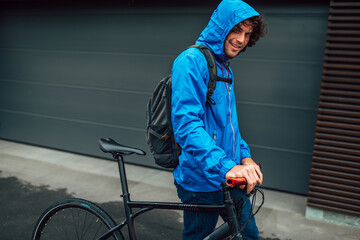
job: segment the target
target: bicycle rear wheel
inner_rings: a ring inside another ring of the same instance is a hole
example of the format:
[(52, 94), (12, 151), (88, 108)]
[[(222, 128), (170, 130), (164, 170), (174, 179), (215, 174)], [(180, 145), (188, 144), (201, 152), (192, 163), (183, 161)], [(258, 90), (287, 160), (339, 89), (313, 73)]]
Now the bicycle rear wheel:
[[(81, 199), (73, 198), (65, 199), (55, 203), (48, 208), (40, 217), (36, 225), (33, 233), (32, 240), (57, 240), (72, 239), (81, 240), (96, 239), (116, 225), (113, 219), (102, 209), (94, 203)], [(124, 239), (120, 231), (116, 231), (107, 239), (116, 240), (122, 240)]]

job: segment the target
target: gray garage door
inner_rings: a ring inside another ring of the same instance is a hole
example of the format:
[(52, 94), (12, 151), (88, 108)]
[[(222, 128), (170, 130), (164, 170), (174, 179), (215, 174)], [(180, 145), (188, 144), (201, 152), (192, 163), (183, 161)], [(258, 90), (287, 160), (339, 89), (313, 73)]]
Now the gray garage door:
[[(216, 2), (205, 7), (149, 8), (124, 7), (100, 8), (92, 6), (86, 9), (78, 7), (41, 7), (25, 8), (19, 7), (3, 8), (0, 23), (0, 138), (95, 156), (105, 157), (98, 149), (97, 142), (100, 137), (111, 137), (124, 144), (149, 150), (145, 142), (145, 114), (146, 102), (157, 82), (170, 71), (172, 62), (180, 51), (193, 43), (206, 25)], [(251, 147), (254, 158), (263, 164), (266, 176), (264, 185), (269, 188), (305, 194), (307, 193), (316, 121), (317, 102), (320, 88), (322, 63), (326, 33), (328, 8), (326, 4), (315, 6), (303, 4), (291, 6), (271, 6), (261, 5), (257, 8), (264, 13), (268, 26), (268, 36), (230, 64), (235, 74), (239, 118), (243, 136)], [(150, 155), (142, 158), (128, 158), (132, 163), (155, 167)]]

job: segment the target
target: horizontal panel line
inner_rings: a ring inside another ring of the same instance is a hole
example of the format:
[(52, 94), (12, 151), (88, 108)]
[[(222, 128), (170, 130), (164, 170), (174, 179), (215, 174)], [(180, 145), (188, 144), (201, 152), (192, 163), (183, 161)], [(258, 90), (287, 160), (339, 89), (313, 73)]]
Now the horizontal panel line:
[(333, 128), (323, 127), (319, 125), (317, 125), (316, 130), (317, 132), (322, 133), (331, 134), (335, 134), (341, 136), (350, 137), (354, 137), (359, 138), (360, 136), (360, 132), (356, 131), (354, 131), (343, 129), (339, 129)]
[(309, 193), (308, 203), (309, 202), (316, 203), (325, 205), (330, 206), (337, 207), (341, 207), (345, 209), (353, 210), (358, 211), (360, 212), (360, 208), (359, 204), (349, 203), (350, 202), (345, 202), (345, 199), (338, 198), (336, 197), (332, 197), (329, 199), (323, 199), (324, 195), (320, 194), (314, 194), (314, 195)]
[(343, 202), (350, 204), (359, 205), (359, 198), (360, 194), (358, 193), (351, 193), (339, 190), (322, 188), (323, 187), (314, 187), (310, 186), (309, 189), (309, 196), (310, 196), (314, 198), (327, 199), (336, 201)]
[(322, 82), (321, 85), (322, 87), (326, 88), (343, 89), (356, 91), (360, 90), (360, 84), (344, 83), (338, 83), (334, 82), (330, 83), (326, 82)]
[[(0, 51), (14, 51), (35, 52), (39, 52), (68, 53), (89, 54), (93, 54), (114, 55), (121, 56), (154, 57), (162, 57), (175, 58), (180, 53), (168, 54), (164, 54), (142, 53), (120, 52), (116, 51), (101, 51), (79, 50), (57, 49), (50, 49), (24, 48), (20, 48), (4, 47), (0, 49)], [(322, 65), (322, 59), (316, 60), (304, 60), (284, 59), (250, 58), (246, 58), (246, 60), (239, 58), (232, 61), (243, 61), (250, 62), (248, 61), (259, 62), (271, 62), (280, 63), (299, 64)]]
[[(85, 11), (81, 10), (81, 11), (72, 9), (72, 10), (67, 9), (65, 12), (63, 10), (55, 11), (48, 11), (38, 10), (29, 12), (29, 11), (23, 12), (25, 11), (17, 12), (13, 11), (6, 14), (8, 16), (25, 16), (34, 14), (44, 16), (84, 16), (94, 16), (103, 15), (108, 16), (115, 15), (113, 16), (126, 15), (132, 16), (143, 15), (166, 15), (164, 16), (171, 15), (169, 16), (178, 15), (193, 15), (198, 16), (199, 14), (207, 16), (212, 13), (213, 9), (211, 8), (199, 8), (177, 7), (176, 9), (171, 7), (166, 7), (162, 8), (138, 8), (134, 9), (124, 8), (125, 9), (115, 8), (110, 10), (108, 9), (99, 9), (93, 10), (90, 8)], [(282, 9), (276, 8), (266, 8), (261, 12), (272, 15), (290, 16), (291, 17), (295, 15), (314, 16), (328, 16), (328, 8), (324, 7), (312, 7), (311, 9), (307, 8), (286, 8)]]
[[(349, 149), (360, 150), (360, 145), (356, 143), (348, 143), (341, 141), (335, 141), (331, 139), (323, 138), (322, 139), (316, 138), (315, 140), (315, 144), (322, 145), (338, 147), (343, 148)], [(359, 166), (360, 168), (360, 165)]]
[(329, 20), (332, 21), (349, 21), (353, 22), (356, 21), (360, 21), (360, 17), (356, 16), (348, 16), (338, 15), (334, 15), (330, 14), (329, 16)]
[(337, 28), (335, 29), (357, 29), (359, 28), (359, 24), (357, 23), (343, 23), (329, 22), (328, 27), (333, 29)]
[[(149, 98), (152, 94), (152, 92), (125, 90), (118, 89), (104, 88), (96, 87), (92, 87), (73, 85), (67, 85), (63, 84), (51, 83), (32, 81), (13, 80), (7, 79), (0, 79), (0, 82), (6, 82), (17, 83), (44, 86), (58, 87), (67, 88), (79, 89), (96, 91), (113, 92), (129, 94), (135, 94), (149, 96)], [(260, 103), (241, 101), (236, 101), (240, 104), (252, 105), (269, 107), (276, 108), (291, 109), (295, 109), (309, 111), (317, 111), (317, 109), (315, 108), (311, 108), (292, 106), (283, 105), (271, 104)]]
[(58, 117), (40, 114), (35, 113), (23, 112), (11, 110), (4, 109), (0, 109), (0, 112), (8, 113), (13, 114), (42, 118), (56, 120), (64, 121), (69, 122), (79, 123), (83, 124), (100, 126), (113, 128), (129, 130), (140, 132), (145, 132), (145, 129), (130, 127), (116, 125), (103, 123), (90, 121), (81, 120), (75, 119), (71, 119), (62, 117)]
[(325, 56), (324, 58), (324, 62), (327, 63), (345, 63), (354, 64), (358, 64), (360, 63), (360, 59), (359, 58), (343, 57), (337, 57)]
[(360, 77), (360, 72), (354, 72), (335, 70), (330, 70), (324, 69), (323, 72), (324, 75), (342, 76), (355, 77)]
[(350, 174), (355, 174), (359, 175), (360, 173), (360, 169), (349, 167), (347, 167), (335, 165), (325, 163), (321, 163), (313, 162), (312, 164), (312, 168), (328, 170), (334, 170), (342, 173), (345, 174), (349, 173)]
[(328, 16), (328, 8), (314, 8), (316, 7), (308, 8), (299, 8), (301, 7), (295, 8), (284, 8), (284, 9), (273, 7), (275, 8), (267, 9), (263, 9), (262, 12), (266, 15), (271, 15), (278, 16), (276, 15), (283, 16), (324, 16), (324, 17)]
[(309, 191), (308, 195), (309, 197), (309, 201), (312, 202), (319, 202), (326, 203), (326, 205), (331, 205), (339, 207), (339, 206), (343, 206), (344, 208), (348, 208), (360, 211), (360, 201), (356, 199), (347, 198), (338, 196), (321, 193), (320, 193)]
[(318, 126), (321, 127), (326, 127), (338, 129), (344, 129), (352, 131), (354, 131), (354, 133), (356, 133), (360, 134), (360, 126), (353, 124), (335, 123), (318, 120), (317, 123)]
[(22, 84), (45, 86), (66, 88), (77, 89), (88, 90), (97, 91), (110, 92), (114, 92), (130, 94), (146, 95), (150, 96), (152, 94), (149, 92), (145, 92), (129, 90), (116, 89), (112, 88), (91, 87), (85, 86), (84, 86), (65, 84), (52, 83), (33, 81), (29, 81), (5, 79), (0, 79), (0, 82), (6, 82)]
[(323, 102), (335, 103), (344, 104), (356, 104), (360, 105), (360, 99), (356, 98), (344, 97), (336, 96), (320, 95), (320, 101)]
[(352, 193), (359, 192), (360, 194), (360, 188), (355, 186), (351, 186), (341, 183), (332, 183), (327, 181), (317, 180), (310, 180), (310, 185), (313, 186), (318, 186), (326, 188), (337, 189), (341, 190), (342, 191), (347, 191)]
[(314, 157), (322, 157), (341, 160), (348, 161), (350, 161), (360, 163), (360, 157), (356, 156), (353, 156), (345, 154), (322, 151), (318, 151), (314, 149), (313, 156)]
[[(94, 87), (90, 87), (74, 85), (69, 85), (53, 83), (40, 82), (32, 81), (13, 80), (7, 79), (0, 79), (0, 82), (7, 82), (16, 83), (27, 84), (43, 86), (59, 87), (68, 88), (79, 89), (96, 91), (113, 92), (129, 94), (132, 94), (145, 95), (150, 97), (152, 94), (152, 92), (125, 90), (117, 89), (106, 88)], [(296, 109), (308, 111), (317, 111), (317, 109), (315, 108), (298, 107), (294, 106), (278, 105), (274, 104), (256, 103), (241, 101), (236, 101), (241, 104), (252, 105), (263, 106), (277, 108), (292, 109)]]
[(354, 111), (354, 113), (359, 113), (360, 111), (360, 106), (341, 103), (329, 103), (320, 101), (319, 104), (319, 108), (326, 109), (334, 109), (341, 110)]
[(334, 14), (333, 13), (337, 14), (341, 13), (339, 14), (351, 14), (360, 13), (360, 9), (356, 8), (355, 3), (350, 9), (350, 5), (346, 6), (348, 7), (342, 6), (343, 7), (337, 6), (332, 6), (332, 4), (330, 4), (330, 14)]
[(360, 79), (358, 78), (339, 77), (329, 76), (324, 76), (321, 78), (325, 81), (334, 82), (345, 83), (356, 84), (360, 84)]
[(360, 3), (356, 2), (349, 1), (347, 2), (336, 2), (332, 1), (331, 3), (331, 7), (351, 7), (360, 6)]
[(236, 102), (239, 104), (249, 105), (260, 106), (275, 108), (280, 108), (285, 109), (296, 110), (311, 111), (315, 111), (319, 110), (316, 108), (302, 107), (294, 106), (284, 105), (274, 104), (260, 103), (252, 102), (242, 101), (237, 100)]
[(339, 208), (335, 207), (326, 206), (322, 204), (318, 204), (309, 202), (306, 205), (311, 207), (323, 209), (331, 211), (339, 212), (343, 213), (348, 214), (359, 216), (360, 216), (360, 212), (358, 211), (354, 211), (345, 209), (342, 207)]
[(336, 159), (324, 157), (321, 157), (313, 156), (313, 163), (319, 162), (320, 163), (324, 163), (334, 165), (343, 166), (351, 168), (355, 168), (360, 169), (360, 162), (353, 162), (340, 159)]
[(335, 170), (335, 171), (330, 170), (326, 170), (322, 169), (312, 168), (311, 171), (312, 174), (319, 174), (321, 175), (332, 176), (347, 179), (352, 179), (350, 180), (358, 181), (360, 180), (360, 176), (356, 174), (346, 173), (342, 173)]
[(360, 187), (360, 182), (356, 180), (352, 179), (348, 179), (340, 177), (334, 176), (324, 175), (316, 173), (310, 173), (311, 181), (315, 179), (315, 180), (322, 181), (328, 183), (333, 183), (340, 184), (348, 186), (357, 188)]
[(126, 8), (122, 9), (118, 8), (114, 8), (110, 10), (108, 9), (99, 9), (93, 10), (90, 8), (85, 10), (68, 9), (64, 10), (60, 9), (57, 11), (45, 11), (40, 9), (29, 11), (21, 11), (17, 12), (13, 11), (7, 13), (6, 16), (26, 16), (30, 15), (33, 16), (34, 14), (42, 16), (93, 16), (110, 16), (115, 15), (113, 16), (125, 15), (129, 16), (148, 15), (182, 15), (186, 14), (196, 15), (203, 14), (208, 15), (211, 10), (209, 10), (198, 8), (189, 9), (189, 8), (180, 7), (175, 9), (167, 7), (163, 8), (144, 9), (140, 8), (135, 9)]
[(323, 95), (337, 96), (344, 97), (348, 97), (352, 98), (360, 97), (360, 92), (350, 91), (333, 90), (323, 89), (323, 87), (320, 91), (320, 94)]
[(246, 59), (244, 58), (237, 58), (231, 61), (232, 62), (250, 62), (248, 61), (257, 62), (270, 62), (279, 63), (292, 64), (297, 63), (295, 64), (300, 64), (317, 65), (321, 65), (323, 64), (323, 60), (322, 59), (316, 60), (302, 60), (284, 59), (277, 59), (273, 58), (269, 59), (263, 58), (255, 58), (247, 57)]
[(248, 145), (251, 147), (253, 147), (263, 149), (272, 150), (276, 151), (292, 153), (304, 155), (310, 155), (311, 157), (312, 153), (313, 152), (309, 152), (294, 150), (282, 148), (271, 147), (262, 145), (250, 144)]
[[(339, 35), (360, 35), (360, 31), (356, 29), (355, 30), (353, 29), (347, 29), (343, 30), (335, 29), (328, 29), (327, 33), (330, 35), (334, 36)], [(356, 48), (356, 45), (355, 46)]]
[(360, 52), (359, 51), (343, 50), (337, 50), (329, 49), (325, 49), (325, 54), (328, 55), (336, 55), (353, 56), (360, 56)]
[(328, 43), (327, 41), (326, 46), (327, 48), (334, 49), (342, 49), (340, 50), (346, 49), (350, 49), (354, 51), (359, 51), (360, 47), (358, 44), (335, 43)]
[(347, 124), (345, 123), (352, 124), (356, 124), (360, 125), (360, 119), (356, 118), (341, 117), (337, 116), (333, 116), (318, 114), (318, 120), (327, 122), (340, 123)]
[(332, 133), (316, 132), (315, 137), (317, 139), (324, 139), (336, 141), (346, 142), (356, 144), (360, 144), (360, 138), (353, 137), (349, 136), (343, 136)]
[(355, 149), (351, 149), (347, 148), (339, 147), (325, 145), (315, 144), (314, 147), (314, 153), (325, 152), (330, 154), (333, 153), (338, 154), (342, 154), (351, 157), (358, 158), (359, 160), (360, 155), (360, 151)]
[(309, 190), (309, 196), (316, 198), (328, 200), (334, 200), (332, 201), (342, 202), (346, 203), (360, 206), (360, 195), (356, 193), (351, 193), (343, 192), (338, 190), (328, 189), (328, 191), (325, 190), (327, 190), (326, 188), (318, 187), (310, 187)]
[(4, 51), (4, 50), (9, 51), (13, 51), (34, 52), (55, 53), (70, 53), (91, 54), (97, 54), (110, 55), (131, 56), (139, 56), (144, 57), (142, 56), (155, 57), (153, 56), (160, 57), (175, 57), (178, 55), (176, 54), (161, 54), (141, 53), (122, 52), (116, 51), (104, 51), (84, 50), (79, 50), (59, 49), (51, 49), (31, 48), (18, 48), (6, 47), (2, 47), (1, 49), (0, 47), (0, 51)]
[(353, 114), (353, 117), (359, 116), (360, 112), (360, 106), (358, 106), (354, 104), (344, 103), (336, 102), (332, 102), (320, 101), (319, 104), (319, 109), (336, 110), (345, 111)]
[[(358, 162), (356, 162), (356, 157), (351, 158), (353, 159), (347, 158), (344, 154), (340, 154), (317, 151), (315, 148), (314, 152), (313, 159), (313, 165), (312, 169), (317, 170), (323, 169), (323, 170), (327, 169), (330, 170), (330, 168), (316, 168), (316, 162), (320, 162), (328, 164), (335, 166), (334, 163), (337, 161), (341, 161), (349, 163), (341, 166), (348, 166), (348, 170), (351, 169), (355, 169), (354, 166), (359, 166), (360, 162), (358, 157)], [(345, 171), (346, 169), (342, 172), (341, 173), (340, 169), (335, 169), (336, 173), (349, 174), (351, 173), (349, 171)]]
[(330, 68), (341, 69), (345, 70), (346, 69), (355, 71), (360, 70), (360, 68), (359, 64), (347, 64), (331, 63), (325, 63), (324, 66), (326, 68)]

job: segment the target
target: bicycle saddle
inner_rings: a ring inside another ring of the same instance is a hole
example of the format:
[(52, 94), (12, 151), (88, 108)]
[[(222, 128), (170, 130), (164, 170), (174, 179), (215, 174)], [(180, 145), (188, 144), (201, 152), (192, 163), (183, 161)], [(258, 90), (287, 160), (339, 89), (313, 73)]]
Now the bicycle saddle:
[(116, 142), (112, 139), (110, 138), (106, 138), (108, 139), (100, 139), (99, 142), (99, 146), (102, 151), (106, 153), (110, 153), (114, 155), (118, 154), (123, 155), (129, 155), (134, 153), (138, 155), (146, 155), (146, 154), (143, 150), (135, 148), (125, 146), (120, 144)]

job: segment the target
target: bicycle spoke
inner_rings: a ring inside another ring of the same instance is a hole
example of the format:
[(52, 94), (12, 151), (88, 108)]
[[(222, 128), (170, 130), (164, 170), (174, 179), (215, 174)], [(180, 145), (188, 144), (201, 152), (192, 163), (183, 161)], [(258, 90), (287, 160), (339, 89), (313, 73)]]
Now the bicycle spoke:
[[(99, 231), (102, 226), (103, 223), (101, 221), (100, 224), (97, 230), (95, 235), (93, 236), (97, 236)], [(97, 218), (95, 222), (97, 223), (99, 220), (99, 218)], [(94, 237), (94, 239), (95, 239), (95, 238)]]
[(75, 221), (75, 219), (74, 214), (72, 208), (71, 210), (72, 218), (74, 223), (76, 235), (77, 236), (77, 240), (79, 240), (79, 235), (77, 229), (77, 221)]
[(70, 240), (69, 236), (68, 236), (66, 231), (65, 231), (63, 226), (61, 224), (57, 224), (57, 220), (59, 217), (57, 213), (54, 217), (55, 217), (54, 219), (52, 218), (50, 218), (50, 220), (53, 219), (54, 221), (50, 221), (50, 225), (51, 224), (55, 226), (56, 233), (57, 232), (59, 233), (56, 235), (62, 236), (64, 234), (66, 235), (66, 239), (69, 240)]
[[(66, 230), (65, 232), (64, 226), (60, 224), (56, 224), (56, 226), (62, 226), (61, 229), (62, 231), (65, 235), (67, 240), (71, 240), (70, 236), (68, 234)], [(56, 215), (58, 215), (57, 213)], [(64, 218), (65, 220), (65, 217)]]
[(82, 223), (81, 234), (81, 239), (84, 239), (85, 234), (84, 231), (85, 226), (87, 218), (87, 212), (86, 212), (83, 219)]
[[(55, 222), (56, 227), (57, 226), (61, 225), (59, 226), (62, 226), (62, 231), (66, 237), (67, 240), (71, 240), (71, 237), (66, 229), (66, 227), (69, 227), (66, 225), (62, 224), (62, 221), (67, 222), (66, 216), (67, 218), (66, 214), (63, 218), (58, 217), (57, 222)], [(65, 210), (62, 210), (62, 212), (65, 212)], [(58, 223), (60, 220), (60, 224)], [(71, 209), (70, 209), (71, 211), (73, 210)], [(58, 235), (61, 236), (63, 235)]]
[(69, 237), (67, 232), (64, 230), (63, 230), (66, 236), (66, 239), (70, 240), (70, 237)]
[(86, 234), (89, 230), (93, 224), (93, 222), (95, 218), (94, 215), (91, 219), (91, 220), (87, 228), (84, 233), (84, 237)]

